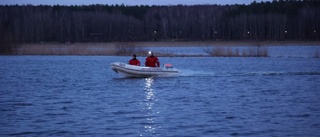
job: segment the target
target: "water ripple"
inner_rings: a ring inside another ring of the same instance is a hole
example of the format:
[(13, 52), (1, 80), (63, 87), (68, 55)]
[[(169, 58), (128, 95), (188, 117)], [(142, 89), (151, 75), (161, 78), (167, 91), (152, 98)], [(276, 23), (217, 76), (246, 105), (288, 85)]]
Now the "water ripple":
[(105, 66), (115, 61), (127, 61), (129, 57), (95, 56), (2, 56), (0, 64), (0, 126), (0, 136), (140, 136), (184, 136), (260, 136), (264, 137), (275, 136), (302, 136), (315, 137), (319, 135), (320, 121), (320, 94), (318, 89), (320, 85), (319, 60), (310, 58), (175, 58), (160, 58), (160, 62), (170, 62), (183, 71), (180, 77), (148, 78), (126, 78), (120, 77)]

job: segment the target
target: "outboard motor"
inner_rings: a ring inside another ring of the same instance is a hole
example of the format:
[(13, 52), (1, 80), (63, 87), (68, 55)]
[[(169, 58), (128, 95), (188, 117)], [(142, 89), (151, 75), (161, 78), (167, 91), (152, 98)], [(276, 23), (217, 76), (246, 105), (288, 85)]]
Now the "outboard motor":
[(173, 67), (173, 65), (171, 64), (164, 64), (164, 68), (167, 69), (172, 69)]

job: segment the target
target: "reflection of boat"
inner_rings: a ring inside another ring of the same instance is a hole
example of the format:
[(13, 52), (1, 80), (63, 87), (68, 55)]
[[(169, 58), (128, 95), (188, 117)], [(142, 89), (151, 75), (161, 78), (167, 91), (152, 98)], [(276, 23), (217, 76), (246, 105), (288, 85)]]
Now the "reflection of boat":
[(165, 64), (163, 68), (157, 67), (144, 67), (131, 65), (124, 63), (119, 62), (115, 62), (110, 64), (110, 68), (116, 72), (126, 77), (144, 77), (163, 76), (173, 76), (179, 74), (179, 72), (178, 70), (173, 68), (171, 64)]

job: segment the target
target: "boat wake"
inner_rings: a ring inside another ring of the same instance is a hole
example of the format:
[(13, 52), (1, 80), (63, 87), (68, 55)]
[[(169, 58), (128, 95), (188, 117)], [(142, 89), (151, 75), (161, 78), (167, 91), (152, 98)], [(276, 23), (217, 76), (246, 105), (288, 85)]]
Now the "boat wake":
[(178, 76), (187, 77), (213, 77), (217, 76), (216, 73), (212, 72), (199, 71), (189, 70), (181, 70), (180, 68), (180, 75)]
[(279, 75), (288, 76), (303, 75), (320, 75), (320, 72), (251, 72), (247, 73), (243, 73), (235, 74), (236, 75), (242, 76), (240, 75), (249, 76), (281, 76)]
[(320, 72), (315, 71), (313, 72), (278, 72), (274, 71), (266, 72), (228, 72), (230, 73), (224, 72), (209, 72), (201, 71), (185, 70), (181, 70), (181, 72), (179, 76), (184, 77), (222, 77), (239, 76), (288, 76), (305, 75), (320, 75)]

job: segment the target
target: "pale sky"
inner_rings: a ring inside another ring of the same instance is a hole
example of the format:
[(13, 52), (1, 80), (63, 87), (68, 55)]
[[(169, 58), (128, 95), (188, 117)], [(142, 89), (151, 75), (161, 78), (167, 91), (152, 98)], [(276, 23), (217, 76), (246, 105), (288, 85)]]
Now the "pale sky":
[[(185, 5), (206, 4), (216, 4), (220, 5), (233, 4), (249, 4), (255, 0), (0, 0), (0, 5), (14, 5), (16, 4), (21, 5), (25, 4), (38, 5), (42, 4), (43, 5), (58, 5), (56, 4), (63, 5), (79, 5), (100, 4), (104, 4), (113, 5), (117, 4), (122, 5), (120, 4), (129, 5), (174, 5), (181, 4)], [(272, 1), (270, 0), (256, 0), (256, 2), (267, 1)]]

